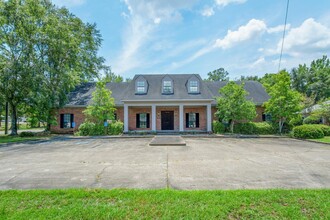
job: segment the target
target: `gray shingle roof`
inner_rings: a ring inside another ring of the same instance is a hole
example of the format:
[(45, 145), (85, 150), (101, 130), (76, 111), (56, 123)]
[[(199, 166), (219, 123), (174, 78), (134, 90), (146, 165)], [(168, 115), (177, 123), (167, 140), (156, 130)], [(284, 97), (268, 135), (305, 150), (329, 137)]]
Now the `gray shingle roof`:
[[(209, 100), (219, 96), (219, 89), (226, 85), (229, 82), (215, 82), (203, 81), (199, 75), (195, 74), (175, 74), (163, 75), (157, 74), (159, 75), (136, 75), (131, 82), (117, 83), (108, 83), (107, 86), (112, 92), (112, 96), (114, 97), (116, 105), (123, 105), (123, 101), (131, 100), (137, 101), (160, 100), (177, 100), (181, 99), (186, 100), (202, 100), (204, 99)], [(92, 102), (92, 94), (95, 89), (95, 85), (94, 81), (89, 83), (85, 83), (79, 86), (72, 92), (68, 96), (69, 99), (68, 106), (86, 106)], [(269, 97), (264, 88), (259, 82), (253, 81), (247, 81), (245, 84), (245, 89), (249, 92), (248, 99), (253, 101), (256, 105), (260, 105), (269, 99)], [(135, 79), (142, 76), (148, 81), (148, 90), (146, 94), (135, 94)], [(186, 82), (192, 77), (197, 77), (200, 81), (200, 93), (196, 94), (189, 94), (188, 92)], [(165, 94), (162, 94), (162, 79), (166, 76), (173, 78), (173, 83), (174, 93), (169, 95)], [(213, 104), (217, 103), (213, 100)]]
[[(252, 101), (257, 105), (261, 105), (265, 102), (270, 98), (262, 84), (256, 81), (247, 81), (245, 82), (244, 83), (244, 89), (249, 93), (247, 97), (247, 99)], [(208, 86), (213, 98), (215, 97), (219, 97), (219, 89), (220, 89), (225, 86), (228, 82), (229, 81), (224, 81), (214, 82), (208, 81), (203, 83)], [(243, 82), (239, 81), (236, 81), (236, 83), (240, 84)], [(215, 105), (215, 100), (214, 103)]]

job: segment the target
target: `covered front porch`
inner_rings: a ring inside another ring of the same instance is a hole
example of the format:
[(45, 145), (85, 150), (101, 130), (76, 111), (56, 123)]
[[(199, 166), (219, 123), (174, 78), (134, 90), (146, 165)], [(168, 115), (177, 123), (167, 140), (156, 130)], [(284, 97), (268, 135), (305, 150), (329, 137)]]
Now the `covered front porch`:
[(164, 101), (152, 102), (124, 102), (124, 132), (137, 131), (162, 132), (182, 132), (193, 131), (212, 132), (212, 120), (211, 101), (204, 101), (195, 102), (191, 101), (187, 102), (168, 102)]

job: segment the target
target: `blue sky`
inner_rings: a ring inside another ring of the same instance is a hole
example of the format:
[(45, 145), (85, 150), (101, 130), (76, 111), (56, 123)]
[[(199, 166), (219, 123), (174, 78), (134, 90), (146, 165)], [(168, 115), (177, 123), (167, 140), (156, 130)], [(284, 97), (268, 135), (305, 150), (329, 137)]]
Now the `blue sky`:
[[(196, 73), (206, 78), (207, 73), (223, 66), (229, 73), (232, 80), (243, 75), (262, 75), (268, 72), (277, 72), (280, 48), (287, 0), (126, 0), (52, 0), (56, 5), (66, 7), (85, 22), (96, 23), (103, 37), (103, 43), (100, 52), (115, 73), (127, 78), (132, 77), (136, 74), (179, 73)], [(287, 31), (284, 43), (284, 50), (281, 67), (290, 69), (301, 63), (309, 63), (313, 60), (329, 54), (330, 50), (330, 0), (290, 0)]]

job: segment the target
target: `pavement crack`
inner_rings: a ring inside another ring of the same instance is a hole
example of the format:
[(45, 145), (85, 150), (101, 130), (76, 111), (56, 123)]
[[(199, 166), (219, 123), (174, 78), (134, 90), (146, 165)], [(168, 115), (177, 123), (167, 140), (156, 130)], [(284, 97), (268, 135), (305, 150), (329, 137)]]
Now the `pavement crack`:
[(166, 188), (169, 189), (170, 187), (169, 174), (168, 157), (169, 159), (168, 151), (168, 147), (166, 147)]

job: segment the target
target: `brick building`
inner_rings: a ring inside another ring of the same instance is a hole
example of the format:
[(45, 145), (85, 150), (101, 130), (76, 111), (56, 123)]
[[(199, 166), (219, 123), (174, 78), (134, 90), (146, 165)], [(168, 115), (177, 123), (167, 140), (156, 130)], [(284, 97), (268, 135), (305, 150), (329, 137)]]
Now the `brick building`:
[[(219, 89), (226, 85), (228, 82), (215, 82), (203, 81), (199, 75), (195, 74), (170, 74), (168, 75), (136, 75), (131, 82), (117, 83), (108, 83), (107, 87), (112, 91), (112, 95), (115, 100), (116, 110), (116, 118), (124, 122), (124, 132), (135, 131), (151, 131), (164, 132), (169, 131), (173, 132), (198, 131), (211, 132), (211, 123), (215, 118), (214, 114), (216, 111), (216, 99), (219, 95)], [(63, 133), (69, 133), (77, 130), (80, 124), (84, 122), (85, 118), (82, 112), (91, 102), (92, 93), (95, 89), (95, 83), (86, 83), (77, 87), (74, 91), (69, 94), (69, 103), (63, 108), (59, 110), (57, 119), (58, 125), (51, 128), (52, 132)], [(262, 104), (269, 99), (269, 97), (262, 85), (258, 82), (252, 81), (246, 81), (245, 88), (249, 94), (247, 98), (255, 103), (257, 114), (255, 121), (259, 122), (265, 119), (263, 114), (264, 110)]]

